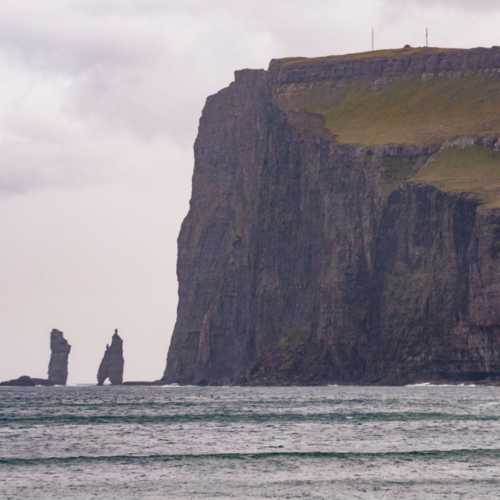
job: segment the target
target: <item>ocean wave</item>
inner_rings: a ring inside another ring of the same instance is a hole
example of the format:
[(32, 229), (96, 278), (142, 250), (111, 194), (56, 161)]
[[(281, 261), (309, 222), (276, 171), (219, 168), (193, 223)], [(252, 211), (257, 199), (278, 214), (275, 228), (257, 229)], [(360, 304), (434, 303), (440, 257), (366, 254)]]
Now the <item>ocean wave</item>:
[(295, 459), (360, 460), (364, 459), (375, 460), (379, 459), (400, 460), (420, 460), (439, 459), (448, 460), (480, 457), (500, 458), (500, 448), (477, 448), (471, 449), (423, 450), (401, 451), (367, 452), (351, 452), (289, 451), (242, 453), (217, 453), (183, 454), (128, 455), (48, 457), (32, 458), (0, 457), (0, 465), (21, 466), (52, 465), (67, 465), (73, 463), (91, 462), (132, 463), (158, 462), (193, 460), (255, 460), (278, 459)]
[[(352, 405), (364, 405), (377, 402), (376, 398), (329, 399), (313, 400), (315, 399), (292, 400), (273, 399), (263, 400), (226, 400), (216, 397), (197, 400), (180, 401), (182, 400), (160, 401), (145, 401), (141, 400), (135, 401), (107, 401), (99, 400), (92, 402), (71, 402), (59, 401), (55, 404), (51, 401), (40, 400), (37, 404), (39, 408), (50, 409), (72, 408), (85, 409), (99, 408), (103, 410), (107, 408), (122, 407), (140, 407), (145, 409), (152, 408), (177, 408), (181, 407), (190, 408), (194, 407), (205, 408), (211, 405), (220, 405), (221, 402), (235, 404), (239, 406), (263, 406), (270, 405), (284, 407), (307, 407), (318, 404), (331, 406)], [(19, 406), (29, 408), (33, 406), (30, 400), (20, 403), (16, 402)], [(399, 402), (399, 399), (387, 399), (383, 402), (386, 404)]]
[(382, 422), (387, 421), (397, 422), (418, 421), (500, 421), (500, 415), (440, 413), (434, 412), (348, 412), (344, 413), (214, 413), (196, 414), (191, 413), (159, 415), (73, 415), (69, 414), (55, 415), (23, 416), (0, 416), (0, 427), (7, 425), (88, 425), (111, 424), (168, 424), (205, 422), (225, 423), (302, 422), (319, 422), (330, 423), (341, 422), (358, 423), (374, 421)]
[(476, 384), (470, 383), (449, 384), (443, 383), (444, 384), (427, 382), (421, 382), (423, 383), (409, 384), (405, 385), (404, 387), (412, 388), (413, 387), (434, 387), (438, 388), (455, 387), (476, 387)]

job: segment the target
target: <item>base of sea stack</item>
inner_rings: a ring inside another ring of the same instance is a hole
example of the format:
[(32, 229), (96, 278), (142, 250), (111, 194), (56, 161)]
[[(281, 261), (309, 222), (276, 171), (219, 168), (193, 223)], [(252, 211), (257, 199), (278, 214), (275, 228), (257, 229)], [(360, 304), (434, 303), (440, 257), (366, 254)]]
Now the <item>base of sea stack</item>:
[(18, 378), (2, 382), (0, 382), (0, 386), (24, 387), (45, 386), (53, 386), (53, 383), (46, 379), (33, 378), (25, 375)]

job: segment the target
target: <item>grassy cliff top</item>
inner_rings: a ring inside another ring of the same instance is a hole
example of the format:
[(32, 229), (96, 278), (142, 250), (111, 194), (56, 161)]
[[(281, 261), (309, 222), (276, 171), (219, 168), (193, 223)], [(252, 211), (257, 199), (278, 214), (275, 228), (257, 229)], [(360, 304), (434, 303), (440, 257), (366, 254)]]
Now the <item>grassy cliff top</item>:
[(380, 58), (400, 58), (418, 55), (435, 54), (446, 54), (463, 51), (465, 49), (451, 48), (429, 47), (407, 47), (409, 48), (390, 49), (386, 49), (356, 53), (353, 53), (310, 58), (306, 57), (295, 57), (279, 59), (280, 65), (289, 66), (296, 64), (313, 64), (334, 62), (341, 61), (349, 61), (366, 60)]
[(457, 77), (433, 77), (428, 79), (420, 77), (389, 80), (377, 85), (367, 79), (351, 80), (341, 85), (323, 82), (302, 87), (284, 85), (278, 88), (276, 99), (280, 106), (287, 110), (312, 112), (323, 116), (327, 127), (340, 143), (373, 145), (388, 144), (421, 144), (440, 143), (458, 136), (500, 135), (500, 76), (481, 73), (472, 73)]
[(470, 146), (463, 148), (451, 148), (443, 150), (432, 158), (426, 167), (422, 169), (411, 179), (416, 182), (433, 185), (443, 191), (461, 193), (472, 193), (485, 207), (494, 208), (500, 208), (500, 152), (479, 146)]
[[(384, 144), (437, 145), (461, 137), (500, 136), (500, 49), (470, 49), (414, 48), (410, 47), (319, 58), (294, 58), (277, 61), (272, 70), (274, 74), (273, 94), (276, 103), (286, 111), (304, 111), (323, 116), (325, 125), (339, 143), (375, 146)], [(444, 191), (471, 193), (483, 206), (500, 208), (500, 153), (484, 147), (470, 146), (445, 149), (434, 156), (431, 162), (416, 175), (412, 165), (406, 165), (399, 159), (387, 167), (384, 189), (389, 191), (403, 179), (433, 185)], [(368, 61), (369, 64), (349, 64), (355, 61)]]
[[(458, 136), (500, 135), (500, 48), (485, 49), (415, 48), (410, 47), (317, 58), (294, 58), (277, 60), (272, 70), (274, 95), (278, 104), (287, 110), (313, 112), (324, 116), (326, 126), (341, 143), (354, 143), (372, 145), (392, 143), (407, 144), (439, 143)], [(371, 64), (351, 65), (352, 61), (369, 61)], [(431, 57), (437, 54), (443, 57)]]
[(324, 115), (327, 128), (338, 137), (339, 142), (347, 143), (380, 144), (390, 143), (419, 144), (441, 142), (457, 136), (478, 135), (493, 135), (500, 134), (500, 79), (479, 75), (471, 75), (461, 78), (445, 78), (396, 80), (377, 89), (366, 82), (354, 82), (343, 89), (341, 98), (330, 106), (328, 104), (310, 110)]

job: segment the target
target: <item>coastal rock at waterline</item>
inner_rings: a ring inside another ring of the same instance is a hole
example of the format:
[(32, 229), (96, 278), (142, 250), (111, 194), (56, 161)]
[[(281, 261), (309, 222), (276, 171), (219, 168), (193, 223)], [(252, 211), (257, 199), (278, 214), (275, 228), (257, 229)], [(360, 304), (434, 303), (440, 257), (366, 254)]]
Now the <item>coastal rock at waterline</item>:
[(53, 385), (51, 382), (45, 379), (32, 378), (26, 375), (21, 376), (16, 379), (0, 382), (0, 386), (24, 387), (33, 387), (38, 385), (47, 386)]
[(48, 379), (36, 378), (25, 375), (19, 377), (15, 379), (0, 382), (0, 386), (30, 387), (41, 386), (66, 385), (68, 374), (68, 360), (71, 347), (64, 337), (63, 332), (53, 328), (50, 334), (50, 343), (51, 355), (48, 370)]
[(112, 339), (111, 345), (107, 345), (104, 355), (98, 370), (97, 377), (98, 385), (103, 385), (108, 378), (112, 385), (121, 385), (123, 381), (124, 360), (123, 355), (123, 341), (116, 329)]
[(48, 370), (48, 380), (51, 385), (66, 385), (68, 374), (68, 360), (71, 349), (70, 345), (64, 337), (64, 333), (56, 329), (52, 329), (50, 336), (50, 341), (51, 355)]

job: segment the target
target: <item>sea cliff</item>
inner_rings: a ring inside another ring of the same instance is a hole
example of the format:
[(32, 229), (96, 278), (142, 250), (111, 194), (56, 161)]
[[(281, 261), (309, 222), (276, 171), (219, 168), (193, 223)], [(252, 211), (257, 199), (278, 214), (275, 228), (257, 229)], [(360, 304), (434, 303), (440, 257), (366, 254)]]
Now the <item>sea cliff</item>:
[(408, 49), (312, 59), (300, 58), (273, 60), (267, 70), (238, 70), (232, 84), (206, 100), (195, 145), (195, 163), (190, 210), (182, 225), (178, 243), (179, 306), (163, 382), (189, 384), (241, 384), (406, 383), (424, 381), (496, 380), (500, 375), (500, 85), (500, 48), (464, 50), (446, 49)]

